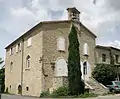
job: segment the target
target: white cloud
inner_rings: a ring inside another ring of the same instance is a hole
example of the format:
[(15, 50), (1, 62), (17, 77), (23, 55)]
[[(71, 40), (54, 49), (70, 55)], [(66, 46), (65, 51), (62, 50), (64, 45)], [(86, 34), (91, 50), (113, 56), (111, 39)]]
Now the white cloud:
[(107, 43), (109, 44), (107, 45), (111, 45), (112, 46), (120, 49), (120, 41), (118, 40), (116, 40), (112, 42)]
[(15, 17), (25, 17), (27, 14), (27, 16), (30, 15), (31, 17), (35, 17), (33, 13), (26, 8), (24, 7), (22, 8), (12, 8), (11, 10), (11, 14)]
[[(0, 7), (0, 11), (3, 18), (1, 18), (0, 22), (1, 22), (3, 30), (9, 31), (8, 32), (9, 37), (11, 37), (9, 40), (7, 37), (6, 42), (15, 39), (17, 35), (18, 36), (26, 31), (37, 23), (41, 21), (49, 20), (53, 20), (52, 14), (55, 16), (57, 13), (55, 12), (63, 11), (63, 13), (59, 14), (59, 17), (57, 16), (58, 20), (62, 20), (67, 19), (67, 13), (66, 8), (71, 7), (76, 7), (81, 12), (81, 21), (93, 32), (97, 34), (98, 38), (98, 39), (103, 40), (98, 43), (104, 44), (106, 40), (107, 41), (115, 41), (115, 46), (119, 45), (115, 40), (115, 36), (116, 37), (118, 37), (117, 32), (118, 32), (119, 28), (120, 20), (119, 15), (120, 17), (120, 11), (115, 9), (119, 7), (118, 5), (116, 8), (116, 4), (119, 4), (119, 0), (115, 0), (114, 2), (114, 6), (111, 5), (110, 7), (106, 6), (110, 3), (108, 2), (111, 1), (113, 2), (113, 0), (97, 0), (96, 5), (93, 4), (93, 0), (16, 0), (18, 1), (14, 0), (7, 1), (5, 0), (0, 0), (1, 1), (2, 1), (2, 5)], [(118, 23), (118, 30), (115, 27), (116, 23)], [(114, 35), (114, 40), (112, 36), (108, 34), (112, 34), (113, 37)], [(118, 39), (117, 41), (119, 41), (120, 39), (118, 38), (117, 38)], [(5, 9), (4, 11), (2, 10), (1, 9)], [(11, 35), (15, 35), (15, 36), (11, 36)], [(1, 53), (3, 53), (2, 50)]]
[(107, 46), (110, 46), (120, 49), (120, 41), (119, 40), (115, 40), (113, 41), (109, 41), (105, 43), (106, 42), (103, 42), (97, 45)]

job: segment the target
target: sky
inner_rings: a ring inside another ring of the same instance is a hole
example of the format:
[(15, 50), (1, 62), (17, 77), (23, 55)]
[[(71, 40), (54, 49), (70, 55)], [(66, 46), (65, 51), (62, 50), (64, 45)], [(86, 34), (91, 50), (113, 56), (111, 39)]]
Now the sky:
[(81, 13), (80, 17), (80, 21), (89, 29), (94, 33), (97, 35), (96, 43), (102, 45), (110, 46), (110, 45), (115, 47), (120, 48), (120, 39), (119, 35), (120, 27), (120, 17), (119, 19), (120, 13), (120, 0), (96, 0), (96, 4), (93, 4), (93, 0), (0, 0), (0, 57), (4, 58), (5, 56), (5, 47), (18, 37), (34, 26), (38, 23), (42, 21), (59, 20), (67, 20), (67, 13), (66, 9), (69, 7), (76, 7)]

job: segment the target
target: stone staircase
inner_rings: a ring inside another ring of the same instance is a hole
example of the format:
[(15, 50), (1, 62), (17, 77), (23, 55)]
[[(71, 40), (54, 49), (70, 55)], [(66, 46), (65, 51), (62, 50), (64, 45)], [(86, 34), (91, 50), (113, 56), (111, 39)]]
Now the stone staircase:
[(108, 93), (109, 91), (107, 87), (106, 87), (102, 84), (97, 81), (93, 78), (91, 77), (88, 82), (87, 80), (85, 83), (86, 87), (90, 89), (90, 92), (100, 95), (105, 94), (103, 93)]

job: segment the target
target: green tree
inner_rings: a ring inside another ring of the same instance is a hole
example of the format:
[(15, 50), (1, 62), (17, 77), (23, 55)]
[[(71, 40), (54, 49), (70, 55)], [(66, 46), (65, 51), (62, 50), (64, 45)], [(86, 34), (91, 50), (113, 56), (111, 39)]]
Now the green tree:
[(0, 60), (0, 65), (4, 62), (1, 57)]
[(77, 34), (77, 33), (76, 29), (74, 25), (72, 25), (71, 31), (68, 38), (69, 38), (69, 45), (68, 52), (69, 50), (68, 61), (68, 77), (69, 85), (68, 83), (69, 94), (72, 95), (77, 95), (83, 93), (84, 93), (84, 84), (81, 78), (82, 74), (81, 71), (80, 60), (79, 45)]
[(93, 74), (92, 72), (93, 78), (94, 78), (99, 82), (105, 85), (107, 85), (109, 81), (111, 81), (115, 80), (116, 76), (116, 67), (115, 66), (111, 64), (112, 65), (106, 64), (97, 64), (95, 68), (94, 69)]
[[(3, 68), (1, 69), (0, 70), (0, 79), (1, 91), (3, 94), (5, 87), (5, 82), (4, 84), (5, 80), (5, 69)], [(0, 65), (4, 62), (1, 57), (0, 60)]]

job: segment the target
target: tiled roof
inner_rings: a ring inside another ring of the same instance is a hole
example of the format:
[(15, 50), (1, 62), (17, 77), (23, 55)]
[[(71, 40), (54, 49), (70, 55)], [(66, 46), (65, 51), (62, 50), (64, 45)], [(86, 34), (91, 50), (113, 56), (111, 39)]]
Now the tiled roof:
[[(31, 33), (31, 31), (33, 31), (40, 26), (44, 24), (48, 24), (57, 23), (65, 23), (63, 22), (67, 23), (70, 22), (74, 22), (76, 21), (68, 20), (59, 20), (55, 21), (44, 21), (39, 23), (25, 33), (19, 37), (7, 46), (4, 48), (6, 49), (12, 45), (17, 41), (22, 38), (26, 35), (29, 35), (27, 34)], [(80, 22), (77, 22), (81, 25), (84, 26), (85, 29), (89, 31), (89, 33), (91, 33), (96, 39), (97, 36), (93, 33)]]
[(120, 49), (118, 48), (117, 48), (110, 46), (106, 46), (96, 45), (96, 48), (101, 48), (109, 50), (112, 49), (120, 51)]

